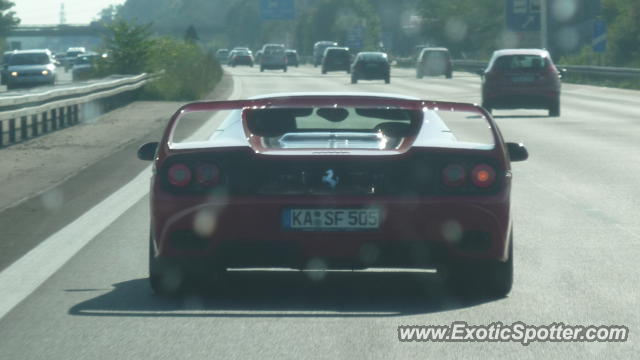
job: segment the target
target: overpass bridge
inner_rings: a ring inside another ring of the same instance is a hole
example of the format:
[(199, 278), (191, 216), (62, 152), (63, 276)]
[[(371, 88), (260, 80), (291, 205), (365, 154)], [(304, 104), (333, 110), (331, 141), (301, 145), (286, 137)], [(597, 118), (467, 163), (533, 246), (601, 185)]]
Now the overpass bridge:
[(74, 24), (52, 25), (22, 25), (15, 28), (8, 33), (8, 37), (44, 37), (77, 36), (94, 36), (98, 37), (102, 35), (104, 31), (104, 27), (95, 22), (90, 24)]
[(15, 28), (8, 33), (7, 38), (7, 43), (11, 49), (49, 48), (53, 51), (63, 51), (70, 47), (82, 46), (93, 49), (100, 45), (102, 37), (105, 32), (105, 28), (101, 25), (97, 23), (92, 23), (88, 24), (41, 25), (22, 25)]

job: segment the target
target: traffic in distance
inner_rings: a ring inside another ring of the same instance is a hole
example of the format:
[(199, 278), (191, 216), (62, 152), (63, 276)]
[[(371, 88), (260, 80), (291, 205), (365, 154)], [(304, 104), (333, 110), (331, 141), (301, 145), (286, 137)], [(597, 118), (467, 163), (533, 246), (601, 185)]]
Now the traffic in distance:
[[(486, 69), (477, 71), (482, 80), (482, 106), (491, 113), (495, 109), (546, 109), (550, 117), (559, 117), (560, 111), (561, 78), (566, 69), (557, 69), (548, 51), (539, 49), (503, 49), (495, 51)], [(389, 54), (382, 52), (354, 52), (348, 47), (341, 46), (336, 41), (317, 41), (313, 47), (313, 53), (303, 59), (295, 49), (288, 49), (284, 44), (266, 44), (254, 54), (248, 47), (237, 47), (231, 50), (224, 48), (216, 50), (216, 57), (221, 64), (226, 64), (232, 67), (244, 65), (252, 67), (257, 64), (261, 72), (268, 70), (280, 70), (286, 73), (289, 66), (297, 67), (305, 61), (320, 69), (320, 74), (324, 75), (331, 72), (343, 72), (350, 77), (352, 85), (361, 80), (382, 80), (388, 85), (391, 81), (391, 70), (394, 62)], [(443, 76), (447, 79), (453, 78), (453, 61), (448, 48), (420, 45), (415, 47), (413, 60), (416, 78)]]
[(97, 60), (109, 55), (86, 50), (84, 47), (71, 47), (64, 52), (54, 53), (48, 49), (33, 49), (4, 51), (0, 68), (0, 81), (2, 85), (6, 85), (8, 91), (23, 88), (29, 88), (42, 85), (56, 85), (60, 72), (71, 72), (73, 81), (87, 80), (92, 76), (92, 72), (96, 65)]

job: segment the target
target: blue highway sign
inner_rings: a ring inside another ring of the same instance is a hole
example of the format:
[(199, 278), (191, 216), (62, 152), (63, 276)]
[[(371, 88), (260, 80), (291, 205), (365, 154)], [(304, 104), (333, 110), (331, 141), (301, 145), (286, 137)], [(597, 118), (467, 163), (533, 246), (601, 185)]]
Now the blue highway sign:
[(294, 0), (261, 0), (261, 4), (260, 8), (261, 12), (261, 18), (264, 20), (293, 20), (295, 17), (295, 9)]

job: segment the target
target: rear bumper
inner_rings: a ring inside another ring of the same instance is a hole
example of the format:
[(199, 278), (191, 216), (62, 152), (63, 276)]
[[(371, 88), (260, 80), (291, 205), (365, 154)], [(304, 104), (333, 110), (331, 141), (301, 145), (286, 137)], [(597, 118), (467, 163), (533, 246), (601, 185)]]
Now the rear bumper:
[(350, 64), (326, 64), (322, 66), (325, 71), (350, 71)]
[[(502, 194), (474, 201), (467, 198), (440, 200), (429, 199), (383, 200), (330, 200), (290, 199), (286, 201), (275, 199), (246, 199), (200, 202), (195, 199), (182, 199), (178, 202), (172, 197), (154, 196), (152, 200), (152, 233), (155, 243), (157, 256), (179, 260), (201, 259), (207, 258), (229, 267), (274, 266), (302, 268), (312, 259), (320, 259), (330, 267), (391, 267), (424, 268), (452, 258), (505, 259), (510, 225), (508, 196)], [(299, 207), (331, 208), (338, 207), (372, 207), (381, 209), (383, 219), (379, 229), (370, 231), (294, 231), (283, 229), (282, 214), (286, 208)]]
[(287, 67), (287, 64), (278, 63), (278, 64), (271, 63), (265, 64), (267, 63), (262, 63), (261, 66), (262, 68), (267, 69), (283, 69)]
[(390, 75), (390, 71), (388, 70), (369, 70), (371, 71), (363, 70), (356, 70), (353, 75), (359, 79), (368, 80), (383, 80), (389, 77)]
[(521, 108), (548, 108), (559, 99), (560, 92), (554, 88), (502, 88), (498, 90), (492, 89), (487, 89), (483, 91), (483, 103), (494, 108), (512, 109)]

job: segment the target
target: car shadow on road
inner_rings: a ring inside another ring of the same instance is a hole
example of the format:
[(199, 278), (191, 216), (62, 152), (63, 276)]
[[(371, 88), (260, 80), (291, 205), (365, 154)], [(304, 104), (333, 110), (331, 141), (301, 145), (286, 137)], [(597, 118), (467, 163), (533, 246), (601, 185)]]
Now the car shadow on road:
[(495, 119), (517, 119), (532, 118), (530, 119), (539, 118), (551, 118), (547, 115), (493, 115), (494, 120)]
[[(114, 284), (114, 290), (78, 304), (69, 309), (69, 314), (83, 316), (132, 317), (385, 317), (432, 313), (477, 306), (496, 299), (463, 298), (450, 295), (435, 273), (415, 272), (328, 272), (318, 273), (291, 271), (240, 271), (228, 273), (224, 281), (213, 286), (193, 288), (178, 297), (161, 297), (153, 294), (146, 278), (130, 280)], [(83, 289), (68, 289), (77, 293)]]

